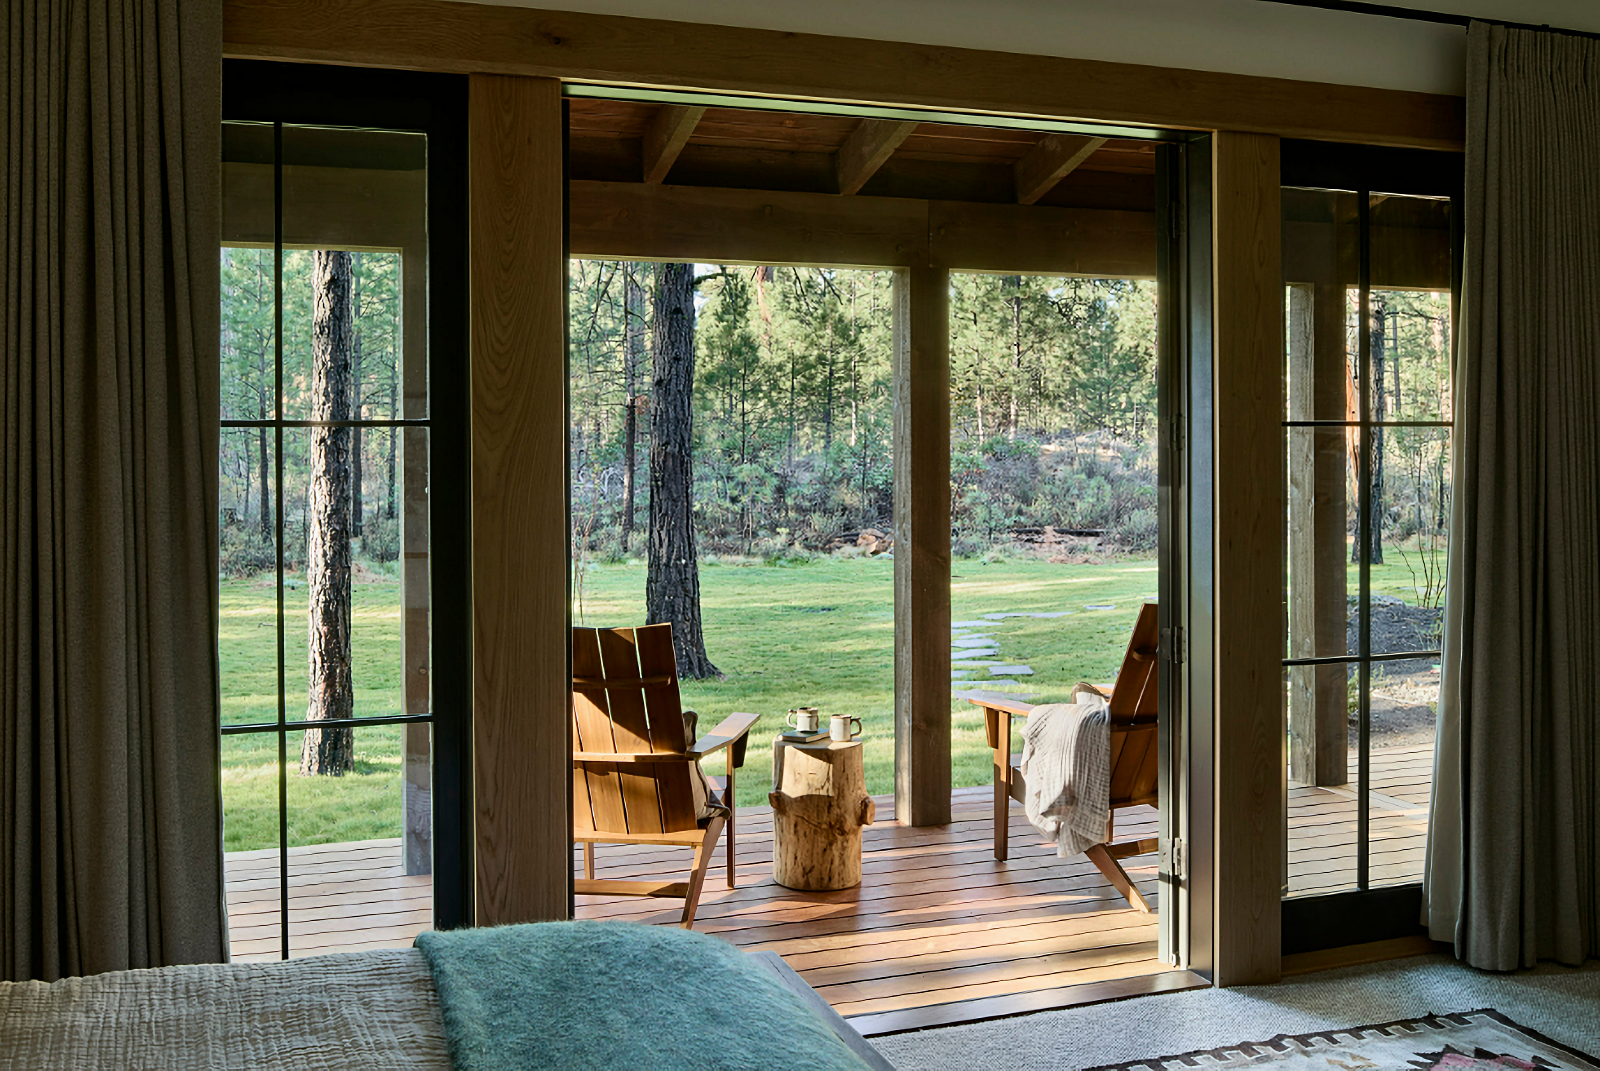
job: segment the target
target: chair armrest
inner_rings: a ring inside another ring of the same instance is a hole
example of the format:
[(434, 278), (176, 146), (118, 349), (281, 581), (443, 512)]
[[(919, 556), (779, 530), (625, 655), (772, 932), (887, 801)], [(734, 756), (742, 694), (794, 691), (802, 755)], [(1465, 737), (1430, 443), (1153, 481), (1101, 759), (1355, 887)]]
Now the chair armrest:
[(1035, 704), (1012, 700), (993, 697), (979, 699), (969, 699), (969, 702), (980, 707), (1025, 716), (1032, 710)]
[(759, 715), (751, 713), (735, 713), (726, 718), (707, 734), (696, 741), (689, 753), (697, 759), (732, 745), (733, 750), (731, 755), (735, 768), (743, 766), (745, 741), (748, 734), (759, 719)]
[(697, 754), (682, 752), (596, 752), (574, 751), (571, 759), (575, 763), (593, 762), (598, 763), (625, 764), (638, 763), (642, 764), (693, 761), (698, 758)]

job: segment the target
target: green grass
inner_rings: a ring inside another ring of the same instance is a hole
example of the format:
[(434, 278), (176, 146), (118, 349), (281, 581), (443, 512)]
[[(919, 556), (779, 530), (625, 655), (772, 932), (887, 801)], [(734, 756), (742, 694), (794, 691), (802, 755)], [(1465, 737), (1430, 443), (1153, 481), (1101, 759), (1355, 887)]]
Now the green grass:
[[(770, 786), (770, 748), (790, 707), (809, 705), (862, 718), (868, 788), (878, 794), (893, 789), (893, 563), (880, 559), (830, 559), (787, 565), (704, 563), (701, 570), (702, 608), (708, 654), (724, 675), (722, 680), (682, 682), (683, 702), (700, 713), (702, 730), (736, 710), (760, 714), (739, 784), (739, 805), (763, 803)], [(1063, 700), (1077, 680), (1106, 681), (1114, 677), (1138, 603), (1157, 592), (1156, 561), (1135, 559), (1092, 565), (1059, 565), (1042, 562), (957, 560), (952, 567), (952, 621), (973, 620), (986, 613), (1072, 611), (1058, 619), (1009, 618), (982, 629), (1000, 643), (999, 661), (1033, 667), (1028, 690), (1042, 701)], [(298, 777), (299, 736), (288, 740), (290, 844), (314, 844), (401, 835), (401, 728), (382, 726), (356, 730), (356, 770), (344, 777)], [(276, 720), (276, 611), (270, 580), (228, 580), (222, 584), (220, 653), (225, 724)], [(354, 585), (353, 651), (358, 714), (398, 713), (401, 693), (400, 584), (384, 578)], [(266, 734), (222, 738), (227, 850), (269, 847), (277, 842), (277, 737)], [(587, 567), (575, 623), (609, 626), (643, 623), (645, 568), (642, 561)], [(991, 768), (979, 709), (959, 699), (952, 706), (952, 779), (957, 786), (986, 784)], [(287, 690), (291, 720), (303, 714), (306, 666), (306, 592), (304, 586), (285, 590)], [(1412, 578), (1396, 553), (1373, 571), (1373, 591), (1416, 600)], [(1090, 604), (1115, 606), (1112, 610), (1086, 610)], [(720, 772), (721, 759), (711, 759), (710, 772)]]

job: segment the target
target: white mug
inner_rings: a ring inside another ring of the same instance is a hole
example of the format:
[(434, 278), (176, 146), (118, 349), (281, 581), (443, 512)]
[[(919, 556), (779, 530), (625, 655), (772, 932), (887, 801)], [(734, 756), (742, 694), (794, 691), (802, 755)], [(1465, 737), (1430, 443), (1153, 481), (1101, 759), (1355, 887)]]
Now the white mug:
[[(834, 715), (831, 719), (831, 739), (836, 742), (848, 742), (861, 734), (861, 719), (843, 715)], [(852, 733), (852, 722), (855, 730)]]
[(817, 708), (811, 707), (791, 708), (786, 722), (798, 731), (804, 733), (816, 732), (820, 724), (820, 716)]

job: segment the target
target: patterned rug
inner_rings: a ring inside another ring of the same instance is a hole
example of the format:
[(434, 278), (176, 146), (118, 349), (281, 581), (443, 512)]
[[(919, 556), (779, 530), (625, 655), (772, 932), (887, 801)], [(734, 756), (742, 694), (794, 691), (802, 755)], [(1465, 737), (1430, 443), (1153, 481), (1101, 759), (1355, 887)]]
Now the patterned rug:
[(1270, 1066), (1281, 1071), (1321, 1071), (1367, 1069), (1374, 1071), (1495, 1071), (1502, 1069), (1557, 1069), (1561, 1071), (1600, 1071), (1600, 1061), (1519, 1025), (1490, 1008), (1470, 1012), (1413, 1019), (1338, 1031), (1278, 1036), (1273, 1039), (1095, 1068), (1090, 1071), (1184, 1071)]

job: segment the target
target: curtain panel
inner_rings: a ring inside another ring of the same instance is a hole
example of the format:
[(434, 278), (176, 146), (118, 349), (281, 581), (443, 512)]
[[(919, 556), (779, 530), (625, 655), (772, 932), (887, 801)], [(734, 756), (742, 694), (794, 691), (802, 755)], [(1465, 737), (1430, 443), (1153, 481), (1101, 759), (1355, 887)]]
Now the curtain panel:
[(0, 418), (0, 660), (0, 977), (42, 979), (227, 957), (222, 867), (216, 619), (221, 16), (219, 0), (9, 0), (0, 55), (3, 237), (0, 253), (0, 324), (4, 331), (4, 411)]
[(1464, 279), (1456, 373), (1456, 457), (1435, 782), (1425, 878), (1424, 920), (1437, 940), (1453, 942), (1458, 956), (1477, 967), (1507, 971), (1549, 958), (1571, 964), (1600, 954), (1600, 461), (1600, 40), (1474, 22), (1469, 32)]

